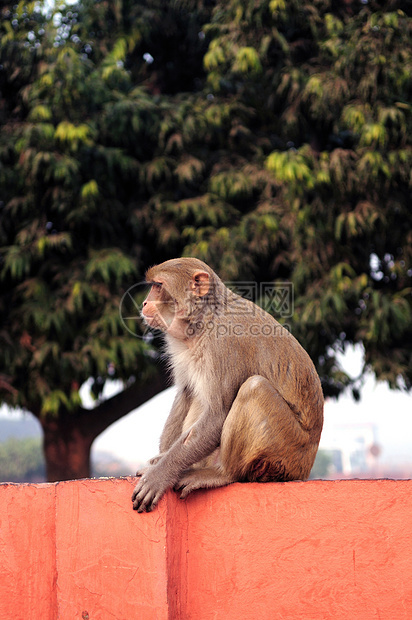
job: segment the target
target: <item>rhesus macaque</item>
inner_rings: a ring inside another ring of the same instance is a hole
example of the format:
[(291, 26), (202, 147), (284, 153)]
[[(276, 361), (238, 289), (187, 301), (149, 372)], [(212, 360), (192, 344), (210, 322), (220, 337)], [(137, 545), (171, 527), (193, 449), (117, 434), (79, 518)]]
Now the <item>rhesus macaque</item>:
[(323, 421), (323, 396), (320, 381), (311, 359), (294, 337), (271, 316), (250, 301), (231, 292), (209, 266), (196, 258), (181, 258), (167, 261), (148, 270), (146, 276), (151, 289), (143, 305), (142, 316), (147, 324), (164, 332), (168, 356), (178, 391), (160, 439), (160, 454), (149, 461), (149, 465), (136, 475), (141, 476), (132, 496), (133, 508), (140, 512), (151, 511), (169, 487), (174, 487), (183, 499), (194, 489), (219, 487), (238, 481), (287, 481), (308, 478), (318, 447)]

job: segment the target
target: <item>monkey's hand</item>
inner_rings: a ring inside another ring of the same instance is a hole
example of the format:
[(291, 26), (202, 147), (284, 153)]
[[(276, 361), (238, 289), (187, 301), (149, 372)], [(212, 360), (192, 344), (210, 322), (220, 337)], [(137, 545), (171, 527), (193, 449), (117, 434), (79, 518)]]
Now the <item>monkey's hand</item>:
[(149, 512), (154, 509), (160, 499), (166, 491), (168, 487), (172, 486), (173, 482), (169, 481), (165, 475), (162, 467), (158, 465), (151, 465), (142, 471), (142, 475), (132, 494), (133, 509), (140, 513), (145, 512)]
[(145, 472), (149, 469), (151, 465), (154, 465), (159, 462), (163, 455), (164, 454), (160, 454), (154, 457), (153, 457), (149, 460), (147, 464), (143, 465), (137, 470), (136, 474), (137, 478), (143, 476)]

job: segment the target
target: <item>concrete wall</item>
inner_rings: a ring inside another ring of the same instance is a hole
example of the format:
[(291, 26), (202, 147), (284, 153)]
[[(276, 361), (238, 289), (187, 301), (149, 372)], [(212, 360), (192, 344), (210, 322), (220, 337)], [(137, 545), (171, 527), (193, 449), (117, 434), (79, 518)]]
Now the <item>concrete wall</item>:
[(224, 620), (327, 620), (412, 620), (412, 481), (345, 481), (272, 484), (237, 484), (212, 491), (198, 492), (182, 502), (170, 491), (152, 514), (137, 514), (132, 510), (130, 498), (135, 481), (109, 479), (33, 485), (0, 484), (0, 620)]

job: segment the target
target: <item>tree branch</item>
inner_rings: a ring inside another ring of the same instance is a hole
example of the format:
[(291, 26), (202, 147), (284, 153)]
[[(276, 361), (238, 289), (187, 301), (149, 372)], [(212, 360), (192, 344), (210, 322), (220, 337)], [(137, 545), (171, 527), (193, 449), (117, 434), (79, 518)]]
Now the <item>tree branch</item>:
[(93, 440), (110, 425), (124, 416), (170, 386), (170, 379), (165, 369), (160, 366), (157, 376), (153, 378), (150, 382), (143, 385), (139, 382), (136, 382), (121, 392), (103, 402), (95, 408), (91, 410), (87, 410), (82, 407), (79, 411), (79, 423), (82, 428), (83, 432)]

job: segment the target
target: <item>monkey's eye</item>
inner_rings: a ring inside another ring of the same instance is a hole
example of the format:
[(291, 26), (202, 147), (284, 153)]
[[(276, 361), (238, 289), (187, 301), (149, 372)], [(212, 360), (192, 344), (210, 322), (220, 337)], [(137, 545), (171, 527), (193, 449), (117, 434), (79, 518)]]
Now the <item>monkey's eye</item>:
[(152, 282), (151, 284), (153, 293), (157, 296), (160, 296), (162, 291), (162, 286), (163, 286), (161, 282)]

